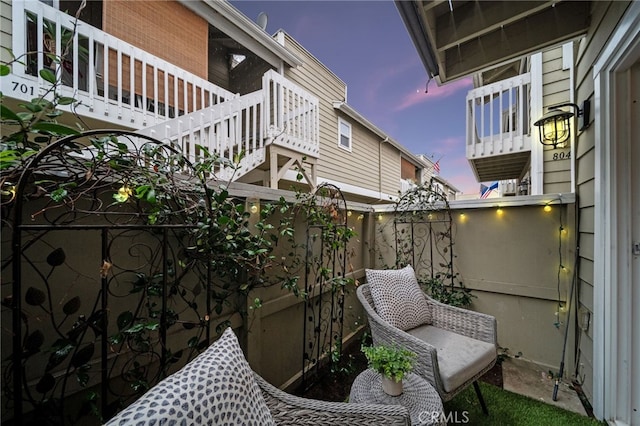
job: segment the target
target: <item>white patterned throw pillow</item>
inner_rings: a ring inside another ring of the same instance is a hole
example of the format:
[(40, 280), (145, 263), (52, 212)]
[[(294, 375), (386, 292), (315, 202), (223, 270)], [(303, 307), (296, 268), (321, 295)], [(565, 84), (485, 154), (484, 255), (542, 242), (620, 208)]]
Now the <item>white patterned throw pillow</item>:
[(412, 266), (409, 265), (399, 270), (378, 270), (366, 269), (366, 277), (369, 284), (375, 309), (379, 316), (394, 326), (405, 331), (419, 326), (431, 323), (431, 313), (427, 302), (417, 280)]
[(253, 373), (231, 328), (227, 328), (220, 338), (205, 351), (177, 372), (166, 378), (152, 388), (139, 399), (108, 422), (107, 426), (186, 425), (252, 425), (259, 426), (275, 424), (259, 387), (255, 381)]

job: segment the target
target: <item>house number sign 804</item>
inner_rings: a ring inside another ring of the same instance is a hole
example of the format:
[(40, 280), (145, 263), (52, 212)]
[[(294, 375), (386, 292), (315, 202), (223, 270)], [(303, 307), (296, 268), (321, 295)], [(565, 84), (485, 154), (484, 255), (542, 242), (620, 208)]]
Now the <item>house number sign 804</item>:
[(566, 160), (571, 158), (571, 152), (569, 151), (561, 151), (559, 152), (554, 152), (552, 158), (555, 161), (562, 160)]
[(30, 95), (30, 96), (34, 96), (36, 91), (34, 86), (23, 83), (21, 83), (16, 81), (12, 81), (12, 91)]

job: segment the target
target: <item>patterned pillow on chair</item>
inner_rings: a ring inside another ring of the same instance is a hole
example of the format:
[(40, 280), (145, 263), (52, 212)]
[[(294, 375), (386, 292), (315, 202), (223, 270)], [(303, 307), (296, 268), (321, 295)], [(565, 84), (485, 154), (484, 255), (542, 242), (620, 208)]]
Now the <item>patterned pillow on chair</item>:
[(258, 426), (275, 424), (250, 367), (231, 328), (227, 328), (220, 338), (205, 351), (177, 372), (166, 378), (152, 388), (139, 399), (108, 422), (108, 426), (123, 425), (133, 426), (181, 424), (210, 425), (254, 425)]
[(378, 270), (366, 269), (366, 277), (369, 284), (375, 309), (379, 316), (394, 326), (405, 331), (419, 326), (431, 323), (431, 311), (417, 280), (412, 266), (409, 265), (399, 270)]

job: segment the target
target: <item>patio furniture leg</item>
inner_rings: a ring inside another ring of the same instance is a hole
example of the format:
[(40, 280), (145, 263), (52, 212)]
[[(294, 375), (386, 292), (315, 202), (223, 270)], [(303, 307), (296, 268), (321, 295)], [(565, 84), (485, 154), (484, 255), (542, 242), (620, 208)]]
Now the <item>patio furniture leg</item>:
[(476, 393), (481, 406), (482, 410), (485, 415), (488, 415), (488, 410), (486, 406), (485, 402), (481, 393), (481, 391), (477, 381), (473, 381), (473, 385)]

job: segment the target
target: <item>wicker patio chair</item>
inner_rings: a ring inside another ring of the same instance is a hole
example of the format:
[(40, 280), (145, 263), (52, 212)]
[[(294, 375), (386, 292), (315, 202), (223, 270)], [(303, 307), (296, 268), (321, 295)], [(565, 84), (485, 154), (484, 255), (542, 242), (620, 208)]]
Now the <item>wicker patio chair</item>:
[[(426, 304), (430, 312), (427, 320), (420, 324), (404, 330), (395, 326), (381, 317), (375, 306), (370, 283), (358, 286), (357, 295), (367, 314), (374, 345), (385, 345), (403, 347), (418, 354), (413, 372), (429, 381), (437, 391), (444, 402), (448, 401), (472, 383), (484, 412), (489, 413), (476, 380), (493, 367), (497, 359), (497, 345), (496, 320), (492, 316), (444, 304), (436, 301), (418, 289), (419, 294), (414, 293), (415, 299)], [(401, 313), (406, 316), (411, 313)]]
[(393, 405), (361, 404), (330, 402), (301, 398), (286, 393), (269, 384), (251, 369), (233, 332), (229, 327), (216, 342), (181, 369), (167, 377), (150, 389), (146, 393), (107, 422), (107, 426), (147, 426), (169, 424), (212, 425), (220, 424), (246, 426), (296, 425), (410, 425), (410, 416), (406, 407)]
[(384, 425), (410, 425), (410, 416), (406, 407), (398, 405), (387, 405), (354, 403), (330, 402), (298, 397), (282, 391), (267, 382), (256, 373), (255, 378), (274, 420), (277, 425), (325, 425), (329, 426), (340, 425), (361, 425), (365, 426)]

